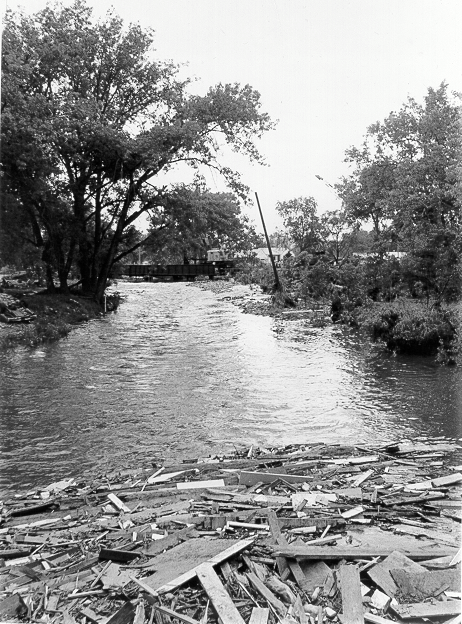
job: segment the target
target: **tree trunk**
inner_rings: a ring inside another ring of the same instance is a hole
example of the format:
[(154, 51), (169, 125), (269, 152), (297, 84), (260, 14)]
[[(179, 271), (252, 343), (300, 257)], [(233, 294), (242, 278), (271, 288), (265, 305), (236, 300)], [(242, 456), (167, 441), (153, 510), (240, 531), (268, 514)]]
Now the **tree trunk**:
[(59, 282), (60, 284), (59, 289), (62, 294), (69, 294), (69, 288), (67, 280), (68, 276), (68, 271), (62, 269), (58, 271)]
[(47, 290), (50, 294), (54, 294), (56, 293), (56, 289), (54, 283), (53, 274), (53, 270), (52, 266), (48, 263), (46, 263), (46, 278)]
[(83, 292), (92, 292), (91, 275), (91, 266), (92, 262), (90, 244), (88, 237), (85, 210), (85, 198), (84, 200), (85, 185), (81, 184), (81, 189), (74, 195), (74, 212), (78, 225), (78, 264), (80, 272), (80, 276)]

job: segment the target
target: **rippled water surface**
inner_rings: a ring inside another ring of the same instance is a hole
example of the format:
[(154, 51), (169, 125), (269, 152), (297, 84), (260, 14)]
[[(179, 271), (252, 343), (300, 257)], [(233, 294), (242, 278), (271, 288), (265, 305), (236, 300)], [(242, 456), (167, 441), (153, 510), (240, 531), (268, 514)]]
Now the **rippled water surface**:
[(120, 287), (128, 297), (117, 313), (78, 327), (67, 339), (35, 349), (19, 349), (0, 356), (0, 489), (46, 484), (58, 478), (139, 465), (164, 457), (198, 457), (241, 444), (280, 444), (317, 441), (363, 443), (429, 436), (460, 437), (462, 375), (460, 369), (436, 367), (432, 360), (391, 356), (365, 343), (350, 330), (334, 326), (316, 329), (302, 321), (285, 323), (270, 318), (242, 314), (237, 307), (212, 293), (184, 284), (124, 284)]

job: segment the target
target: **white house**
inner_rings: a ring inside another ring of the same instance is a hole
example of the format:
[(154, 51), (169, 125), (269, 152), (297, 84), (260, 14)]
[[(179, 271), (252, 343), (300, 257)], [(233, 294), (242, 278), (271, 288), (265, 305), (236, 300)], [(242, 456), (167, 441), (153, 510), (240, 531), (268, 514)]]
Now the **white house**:
[[(278, 263), (282, 261), (285, 257), (290, 256), (290, 249), (279, 248), (275, 247), (276, 248), (272, 248), (272, 251), (275, 262)], [(255, 254), (256, 258), (268, 263), (271, 263), (269, 252), (267, 246), (262, 248), (258, 248), (253, 250), (254, 255)]]

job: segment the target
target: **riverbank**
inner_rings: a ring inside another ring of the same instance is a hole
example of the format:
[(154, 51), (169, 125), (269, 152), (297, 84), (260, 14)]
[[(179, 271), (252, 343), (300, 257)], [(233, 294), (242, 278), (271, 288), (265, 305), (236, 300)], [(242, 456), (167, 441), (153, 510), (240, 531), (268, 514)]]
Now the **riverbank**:
[(460, 613), (460, 464), (460, 445), (430, 439), (425, 443), (394, 443), (377, 446), (313, 444), (237, 448), (233, 453), (169, 463), (155, 463), (85, 479), (65, 479), (6, 499), (1, 507), (0, 524), (0, 620), (56, 623), (131, 624), (183, 622), (187, 624), (239, 624), (259, 622), (263, 624), (363, 623), (372, 624), (427, 618), (448, 622)]
[(14, 296), (19, 305), (30, 310), (37, 318), (29, 323), (0, 323), (0, 349), (4, 350), (10, 348), (21, 345), (28, 346), (35, 346), (45, 342), (56, 340), (66, 336), (78, 324), (100, 316), (103, 312), (102, 307), (91, 299), (75, 295), (32, 293), (28, 291), (19, 291), (16, 289), (3, 291), (10, 296)]
[(188, 285), (200, 288), (201, 290), (213, 292), (219, 300), (228, 301), (237, 307), (245, 314), (250, 314), (260, 316), (267, 316), (287, 320), (307, 320), (316, 326), (324, 326), (332, 323), (329, 307), (322, 305), (300, 305), (289, 308), (285, 308), (280, 305), (275, 304), (272, 295), (263, 292), (260, 286), (253, 284), (242, 284), (232, 281), (198, 281)]

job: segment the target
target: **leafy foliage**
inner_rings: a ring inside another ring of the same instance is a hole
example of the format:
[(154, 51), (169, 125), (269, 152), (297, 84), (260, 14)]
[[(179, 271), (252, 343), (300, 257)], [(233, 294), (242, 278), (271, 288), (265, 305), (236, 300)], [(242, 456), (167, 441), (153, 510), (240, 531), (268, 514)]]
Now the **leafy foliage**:
[(232, 193), (213, 193), (204, 189), (182, 185), (177, 187), (171, 191), (156, 211), (151, 211), (150, 235), (143, 247), (152, 262), (181, 262), (185, 259), (206, 257), (207, 249), (219, 248), (230, 256), (249, 251), (256, 246), (257, 236), (247, 217), (242, 214), (237, 198)]
[(390, 114), (388, 118), (371, 126), (361, 147), (348, 149), (346, 160), (353, 165), (353, 174), (336, 187), (344, 202), (346, 217), (353, 222), (370, 222), (373, 226), (376, 249), (379, 253), (399, 249), (408, 253), (406, 277), (411, 292), (415, 291), (417, 282), (422, 283), (427, 296), (434, 296), (441, 300), (453, 300), (461, 294), (461, 281), (459, 260), (462, 249), (460, 198), (458, 176), (461, 148), (458, 96), (449, 96), (447, 85), (443, 84), (437, 90), (429, 89), (423, 105), (410, 98), (400, 111)]
[(426, 355), (436, 354), (442, 347), (446, 353), (452, 353), (457, 331), (457, 320), (451, 310), (447, 309), (429, 308), (421, 302), (413, 302), (408, 300), (381, 304), (366, 308), (361, 314), (362, 325), (371, 331), (374, 339), (384, 341), (389, 349), (406, 353)]
[(322, 224), (317, 214), (317, 204), (313, 197), (301, 197), (285, 202), (278, 202), (276, 206), (276, 210), (283, 219), (283, 223), (291, 239), (299, 251), (313, 251), (319, 248), (322, 240), (321, 233)]
[(244, 197), (247, 191), (238, 174), (219, 162), (223, 144), (256, 162), (263, 161), (253, 141), (273, 126), (269, 116), (261, 110), (260, 95), (248, 85), (217, 84), (203, 96), (187, 94), (188, 81), (178, 79), (178, 69), (174, 64), (152, 59), (153, 32), (132, 24), (125, 27), (121, 19), (111, 12), (101, 21), (93, 22), (91, 8), (82, 0), (75, 0), (70, 7), (49, 6), (32, 17), (8, 12), (5, 19), (2, 64), (2, 166), (8, 190), (20, 199), (20, 206), (40, 232), (42, 247), (48, 242), (54, 264), (60, 268), (63, 285), (75, 257), (78, 263), (84, 287), (101, 297), (112, 265), (130, 250), (124, 247), (127, 231), (134, 226), (138, 218), (165, 202), (170, 188), (154, 184), (157, 174), (173, 169), (183, 161), (197, 170), (202, 166), (212, 167), (224, 176), (234, 191)]

